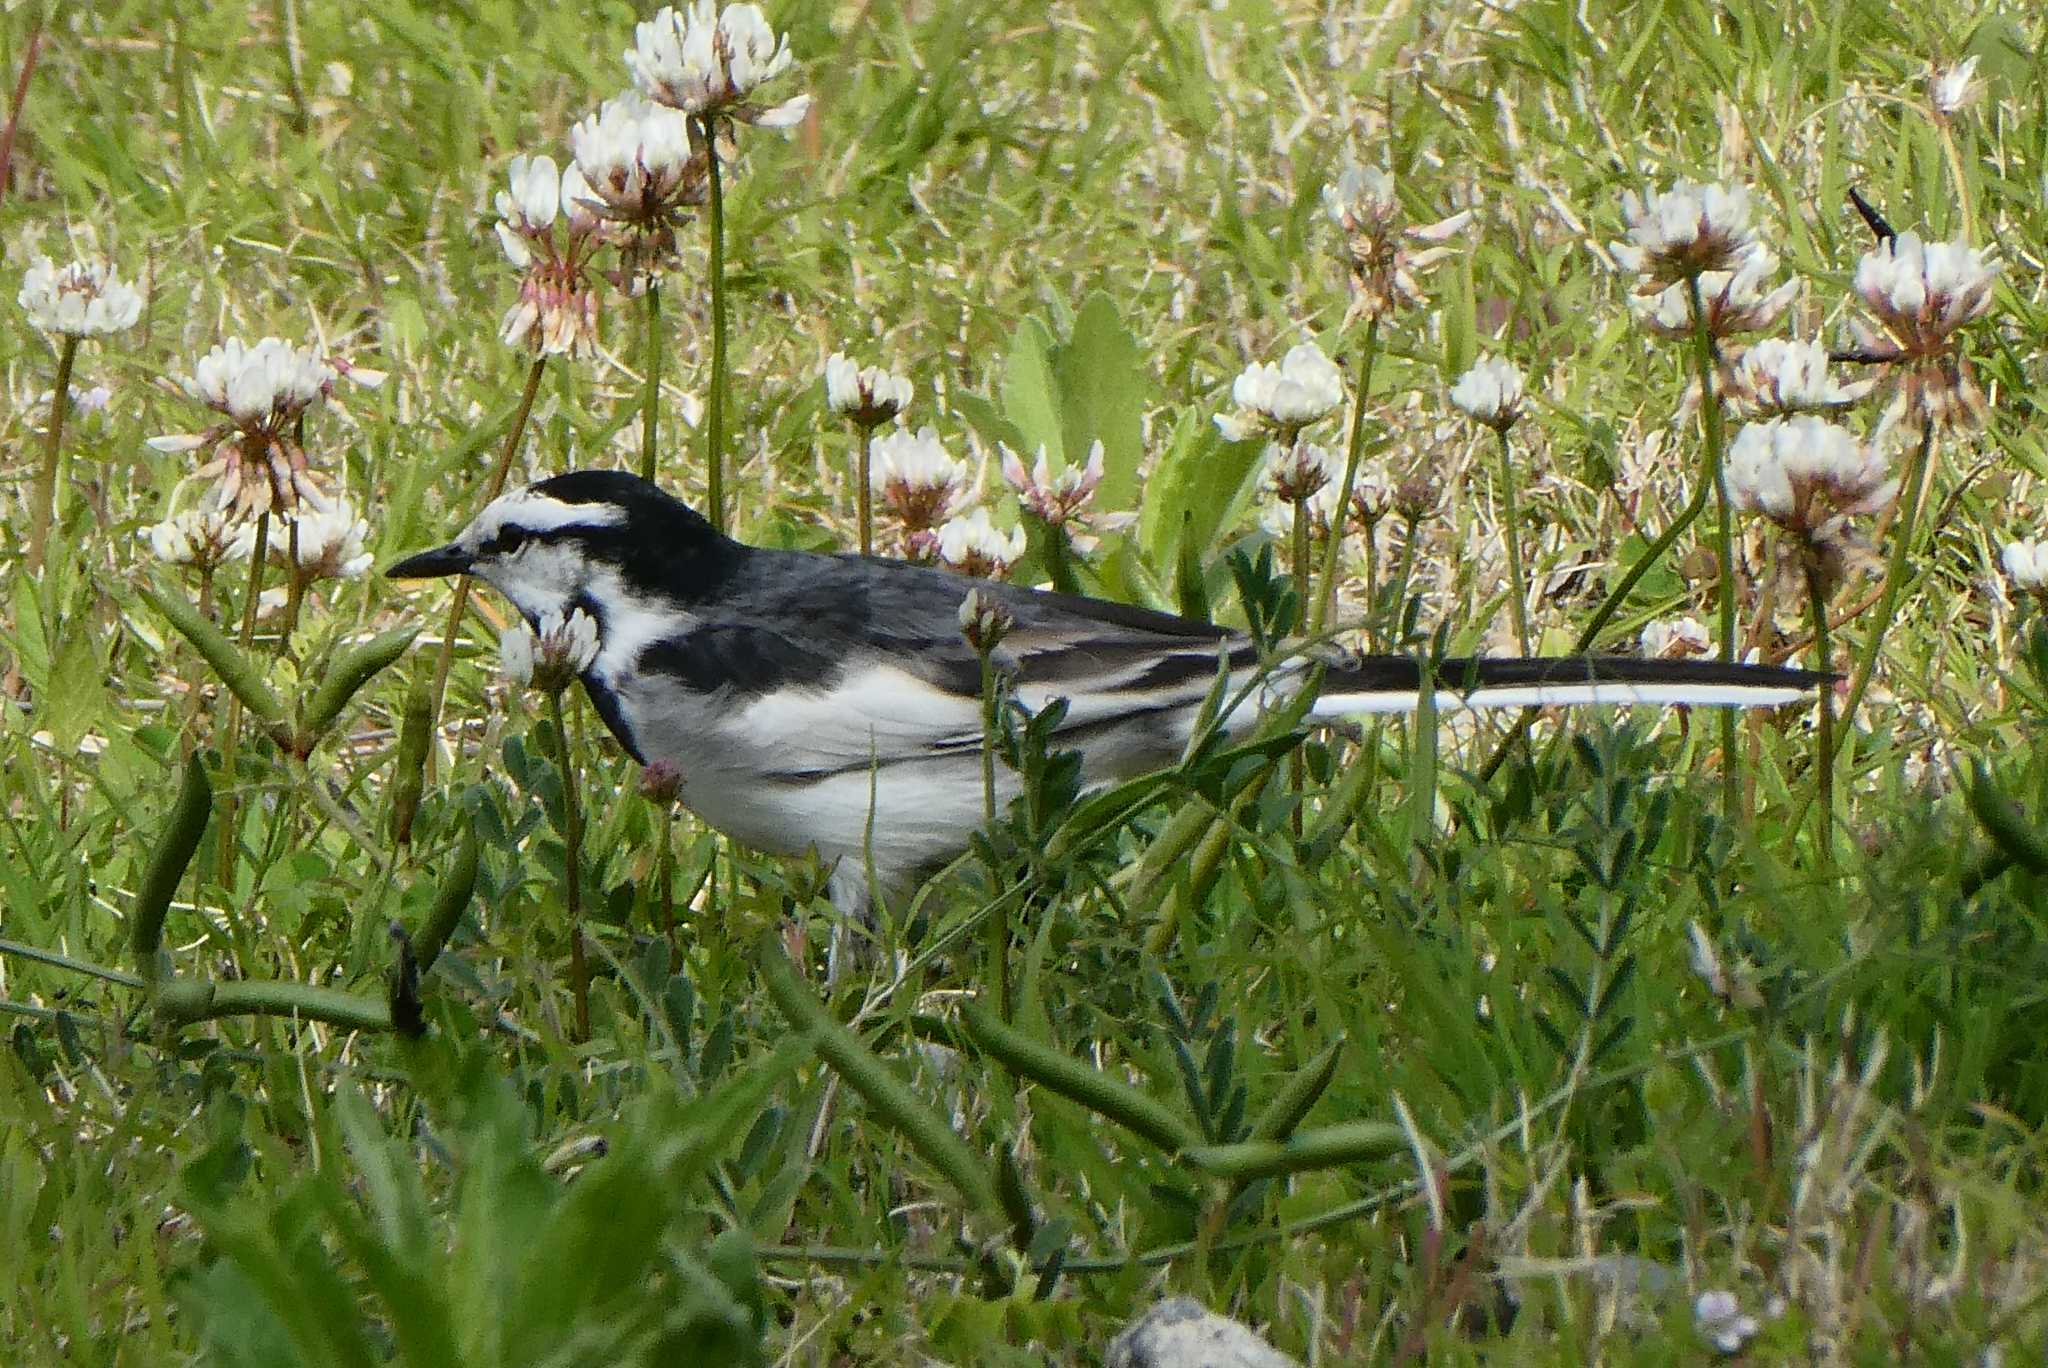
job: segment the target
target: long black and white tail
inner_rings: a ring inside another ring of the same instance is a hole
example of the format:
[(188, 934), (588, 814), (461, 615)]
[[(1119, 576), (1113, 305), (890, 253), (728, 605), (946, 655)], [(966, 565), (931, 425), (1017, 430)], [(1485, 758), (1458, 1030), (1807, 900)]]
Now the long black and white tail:
[[(1540, 658), (1488, 657), (1444, 659), (1434, 664), (1435, 707), (1440, 711), (1533, 705), (1772, 706), (1801, 701), (1831, 681), (1831, 675), (1797, 669), (1717, 662), (1604, 656)], [(1423, 670), (1420, 661), (1405, 656), (1370, 656), (1329, 666), (1313, 711), (1323, 717), (1411, 711), (1419, 706)]]

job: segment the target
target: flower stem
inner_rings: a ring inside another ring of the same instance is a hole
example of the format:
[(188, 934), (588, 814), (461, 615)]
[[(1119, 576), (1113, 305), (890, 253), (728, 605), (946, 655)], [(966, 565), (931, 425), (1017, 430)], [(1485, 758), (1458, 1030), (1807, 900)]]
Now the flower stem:
[(642, 478), (652, 481), (656, 472), (659, 393), (662, 352), (660, 325), (660, 290), (658, 277), (649, 275), (644, 296), (644, 375), (641, 411), (641, 455), (639, 472)]
[[(479, 508), (487, 505), (502, 492), (513, 459), (518, 449), (535, 401), (545, 366), (545, 356), (537, 355), (530, 365), (523, 391), (505, 442), (487, 479)], [(466, 575), (457, 580), (441, 645), (436, 657), (431, 694), (430, 715), (438, 720), (460, 626), (467, 604), (471, 582)]]
[(864, 424), (860, 426), (860, 444), (858, 460), (858, 523), (860, 554), (864, 557), (873, 555), (871, 468), (872, 428)]
[[(980, 646), (983, 743), (981, 754), (985, 829), (992, 838), (996, 818), (995, 751), (998, 720), (997, 676), (991, 662), (992, 650)], [(989, 980), (993, 983), (997, 1015), (1007, 1024), (1012, 1020), (1012, 1002), (1009, 963), (1011, 937), (1007, 899), (997, 895), (989, 912), (985, 933)], [(1001, 877), (992, 857), (990, 872), (993, 879)]]
[(707, 497), (710, 521), (720, 533), (727, 531), (724, 484), (725, 402), (727, 383), (727, 308), (724, 273), (724, 223), (722, 177), (716, 138), (716, 119), (709, 117), (699, 118), (699, 132), (706, 150), (708, 181), (709, 280), (712, 315), (712, 347), (710, 387), (706, 408), (707, 460)]
[(70, 381), (80, 340), (78, 336), (65, 334), (61, 345), (42, 463), (39, 467), (31, 497), (31, 521), (27, 557), (27, 568), (30, 573), (39, 572), (44, 564), (47, 538), (53, 524), (64, 419), (69, 405)]
[(295, 515), (289, 523), (287, 556), (289, 582), (287, 599), (282, 619), (276, 653), (281, 658), (286, 655), (302, 608), (307, 581), (300, 562), (300, 519)]
[[(1816, 759), (1816, 792), (1820, 806), (1819, 829), (1820, 861), (1823, 869), (1832, 868), (1834, 852), (1834, 690), (1831, 682), (1818, 690), (1819, 720), (1818, 745)], [(1819, 548), (1808, 538), (1802, 542), (1800, 550), (1814, 635), (1814, 668), (1826, 674), (1831, 668), (1831, 653), (1826, 599), (1823, 589), (1824, 577)]]
[[(1716, 535), (1719, 655), (1723, 664), (1732, 664), (1736, 658), (1735, 603), (1735, 569), (1733, 559), (1733, 512), (1722, 476), (1723, 446), (1723, 410), (1717, 383), (1717, 360), (1714, 339), (1706, 316), (1698, 275), (1687, 279), (1693, 326), (1694, 357), (1701, 392), (1700, 407), (1705, 446), (1705, 478), (1715, 494), (1720, 515)], [(1723, 820), (1733, 824), (1740, 810), (1740, 778), (1736, 742), (1736, 717), (1733, 709), (1723, 708), (1718, 718), (1722, 759)]]
[[(1915, 536), (1923, 497), (1926, 471), (1932, 456), (1933, 425), (1925, 426), (1914, 456), (1900, 487), (1901, 510), (1894, 531), (1895, 538), (1888, 560), (1882, 595), (1872, 618), (1872, 626), (1860, 653), (1841, 715), (1852, 718), (1871, 681), (1885, 636), (1893, 622), (1898, 595), (1907, 576), (1906, 563)], [(1830, 765), (1834, 759), (1832, 749), (1829, 756)]]
[[(218, 876), (226, 886), (231, 886), (236, 830), (236, 805), (233, 792), (235, 778), (242, 707), (239, 695), (232, 695), (229, 700), (221, 743), (223, 790), (218, 801), (220, 843)], [(267, 510), (258, 516), (254, 532), (250, 569), (238, 637), (239, 652), (246, 658), (253, 639), (265, 563), (267, 558), (270, 515)]]
[(572, 988), (575, 1006), (575, 1039), (580, 1042), (590, 1039), (588, 988), (589, 974), (583, 938), (580, 871), (582, 826), (576, 773), (559, 690), (549, 689), (546, 694), (550, 721), (556, 738), (564, 817), (565, 869), (565, 900), (570, 924)]
[[(1335, 596), (1335, 583), (1340, 557), (1341, 535), (1362, 455), (1364, 440), (1364, 421), (1369, 401), (1380, 319), (1374, 316), (1368, 323), (1361, 350), (1358, 378), (1349, 425), (1346, 462), (1334, 508), (1330, 543), (1325, 552), (1318, 588), (1307, 625), (1312, 635), (1325, 629)], [(1303, 593), (1307, 593), (1307, 583), (1303, 580)]]
[(1406, 602), (1414, 564), (1419, 527), (1419, 518), (1404, 518), (1403, 546), (1393, 583), (1394, 592), (1391, 600), (1392, 618), (1385, 638), (1390, 643), (1399, 643), (1406, 614)]
[(1519, 545), (1519, 518), (1517, 489), (1511, 445), (1506, 427), (1496, 427), (1505, 509), (1503, 536), (1510, 575), (1510, 600), (1519, 650), (1525, 657), (1531, 653), (1531, 640), (1526, 601), (1529, 588), (1522, 563)]

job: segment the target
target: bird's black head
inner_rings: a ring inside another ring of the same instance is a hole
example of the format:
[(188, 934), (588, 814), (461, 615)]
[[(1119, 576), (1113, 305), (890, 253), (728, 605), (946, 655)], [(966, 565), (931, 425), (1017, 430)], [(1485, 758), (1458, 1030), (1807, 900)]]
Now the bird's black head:
[(601, 622), (611, 609), (656, 597), (685, 605), (718, 588), (746, 551), (716, 531), (703, 517), (650, 482), (623, 471), (583, 470), (548, 478), (496, 499), (451, 543), (404, 559), (384, 572), (395, 579), (474, 574), (501, 590), (529, 621), (580, 606), (595, 610)]

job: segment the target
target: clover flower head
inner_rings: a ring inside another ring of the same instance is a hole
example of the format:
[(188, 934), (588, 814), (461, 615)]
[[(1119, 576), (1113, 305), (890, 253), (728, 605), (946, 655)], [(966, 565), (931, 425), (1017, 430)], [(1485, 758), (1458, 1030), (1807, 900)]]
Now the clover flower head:
[(1837, 533), (1848, 517), (1880, 511), (1896, 493), (1897, 481), (1889, 477), (1888, 463), (1882, 454), (1841, 427), (1817, 416), (1803, 415), (1749, 424), (1740, 431), (1728, 452), (1725, 475), (1733, 507), (1760, 515), (1794, 534), (1825, 541)]
[(1333, 483), (1342, 471), (1341, 457), (1329, 449), (1312, 443), (1297, 442), (1285, 447), (1277, 443), (1269, 444), (1265, 454), (1264, 489), (1283, 504), (1306, 503), (1320, 492), (1329, 489), (1330, 493), (1324, 503), (1334, 505), (1336, 494)]
[(956, 572), (980, 578), (999, 578), (1025, 553), (1027, 536), (1021, 527), (1014, 527), (1005, 532), (995, 526), (986, 506), (977, 506), (967, 514), (949, 519), (937, 529), (937, 555), (940, 562)]
[(958, 614), (958, 623), (963, 637), (971, 648), (979, 654), (991, 654), (1014, 627), (1015, 619), (1011, 610), (991, 593), (978, 588), (969, 591), (963, 598)]
[(1933, 424), (1982, 422), (1986, 403), (1968, 360), (1956, 346), (1955, 333), (1988, 313), (2000, 266), (1985, 253), (1961, 240), (1929, 243), (1909, 231), (1881, 243), (1859, 261), (1852, 289), (1884, 330), (1881, 337), (1859, 326), (1857, 336), (1863, 359), (1884, 365), (1895, 398), (1887, 420)]
[(593, 211), (612, 228), (621, 245), (621, 287), (635, 291), (671, 262), (676, 252), (676, 231), (688, 207), (704, 202), (708, 180), (706, 159), (693, 154), (688, 116), (650, 101), (635, 90), (608, 100), (571, 128), (571, 142), (575, 167), (590, 191)]
[(297, 532), (297, 557), (291, 571), (302, 581), (355, 578), (366, 572), (373, 558), (365, 548), (370, 528), (345, 497), (330, 498), (325, 508), (302, 511), (293, 519), (292, 528), (283, 534), (273, 534), (268, 544), (271, 558), (288, 562), (292, 556), (291, 529)]
[(565, 617), (560, 612), (549, 612), (531, 626), (524, 624), (503, 634), (500, 641), (502, 674), (513, 685), (529, 686), (547, 693), (559, 694), (593, 664), (600, 648), (596, 620), (579, 607)]
[(38, 255), (31, 264), (16, 299), (32, 326), (46, 333), (77, 338), (122, 332), (139, 320), (143, 301), (138, 291), (120, 280), (116, 269), (103, 259), (89, 258), (57, 268), (49, 257)]
[(1629, 191), (1622, 199), (1628, 237), (1611, 245), (1612, 256), (1624, 269), (1640, 274), (1650, 289), (1659, 289), (1707, 272), (1739, 272), (1755, 242), (1747, 187), (1718, 184), (1699, 184), (1680, 179), (1667, 190), (1640, 197)]
[(1642, 653), (1651, 658), (1688, 658), (1709, 655), (1712, 650), (1711, 638), (1706, 627), (1696, 617), (1685, 616), (1672, 619), (1652, 621), (1643, 628), (1638, 639)]
[(635, 86), (652, 101), (697, 116), (716, 116), (771, 128), (789, 128), (802, 120), (811, 105), (810, 95), (799, 95), (769, 106), (754, 102), (755, 91), (788, 69), (792, 60), (786, 37), (776, 35), (758, 4), (730, 4), (720, 13), (713, 0), (694, 0), (682, 9), (667, 5), (636, 27), (634, 46), (623, 55)]
[(1984, 81), (1976, 75), (1980, 58), (1973, 55), (1956, 64), (1930, 72), (1927, 87), (1930, 104), (1940, 117), (1949, 118), (1970, 108), (1978, 102), (1984, 91)]
[(1524, 379), (1520, 370), (1505, 358), (1490, 356), (1480, 358), (1454, 385), (1449, 394), (1451, 404), (1476, 422), (1504, 432), (1520, 418), (1523, 409)]
[(1382, 169), (1353, 163), (1346, 166), (1335, 183), (1324, 187), (1321, 198), (1325, 214), (1342, 235), (1340, 251), (1348, 266), (1353, 295), (1349, 316), (1381, 319), (1401, 304), (1424, 302), (1417, 275), (1453, 253), (1445, 244), (1464, 231), (1475, 215), (1468, 209), (1427, 225), (1404, 225), (1391, 174)]
[(930, 425), (913, 432), (897, 430), (881, 435), (872, 445), (870, 473), (871, 486), (908, 535), (933, 531), (952, 511), (955, 497), (968, 481), (966, 465), (949, 455)]
[(233, 506), (248, 515), (262, 514), (274, 507), (290, 512), (303, 500), (318, 508), (327, 500), (311, 470), (296, 435), (297, 420), (330, 394), (341, 372), (318, 352), (267, 336), (252, 345), (232, 338), (214, 347), (196, 363), (182, 386), (187, 394), (223, 416), (223, 420), (201, 434), (168, 435), (150, 439), (149, 446), (162, 452), (213, 448), (214, 456), (196, 473), (220, 479), (215, 496), (222, 507)]
[[(1737, 269), (1702, 272), (1697, 276), (1702, 308), (1710, 335), (1719, 338), (1771, 328), (1780, 320), (1800, 292), (1800, 282), (1795, 278), (1773, 288), (1767, 283), (1779, 265), (1774, 251), (1755, 243), (1743, 253)], [(1629, 303), (1638, 320), (1653, 333), (1674, 339), (1691, 337), (1693, 329), (1689, 286), (1681, 281), (1649, 297), (1634, 295)]]
[(1732, 1355), (1739, 1352), (1761, 1332), (1761, 1325), (1755, 1317), (1741, 1312), (1734, 1294), (1721, 1290), (1710, 1290), (1699, 1295), (1694, 1306), (1695, 1325), (1702, 1335), (1719, 1353)]
[(189, 566), (206, 575), (231, 560), (246, 558), (254, 547), (250, 527), (238, 510), (207, 502), (175, 514), (142, 529), (139, 535), (149, 546), (152, 554), (165, 564)]
[(912, 381), (878, 366), (863, 367), (843, 353), (835, 352), (827, 361), (824, 374), (828, 409), (861, 427), (871, 429), (888, 422), (909, 405), (914, 392)]
[(1025, 509), (1051, 527), (1058, 528), (1081, 519), (1084, 508), (1090, 502), (1105, 473), (1105, 450), (1099, 438), (1091, 444), (1086, 462), (1066, 465), (1055, 474), (1051, 469), (1046, 447), (1040, 445), (1034, 465), (1027, 471), (1020, 456), (1006, 446), (1002, 447), (1001, 469), (1007, 482), (1016, 490)]
[(1241, 412), (1217, 417), (1218, 428), (1231, 440), (1244, 440), (1264, 429), (1276, 431), (1290, 443), (1294, 434), (1336, 411), (1344, 401), (1343, 377), (1334, 363), (1314, 344), (1304, 343), (1291, 348), (1279, 364), (1255, 363), (1238, 376), (1232, 387), (1232, 397)]
[(1847, 408), (1869, 393), (1876, 381), (1869, 379), (1843, 384), (1830, 375), (1828, 351), (1816, 342), (1773, 338), (1761, 341), (1743, 351), (1729, 370), (1728, 394), (1737, 409), (1746, 416), (1770, 417)]
[(509, 188), (496, 194), (497, 234), (508, 260), (523, 273), (518, 299), (501, 322), (501, 337), (509, 346), (530, 345), (540, 354), (575, 356), (595, 345), (598, 300), (589, 280), (589, 260), (602, 243), (602, 200), (576, 163), (559, 170), (551, 157), (514, 156), (509, 166)]
[(2001, 553), (2001, 564), (2017, 589), (2037, 593), (2048, 591), (2048, 541), (2028, 539), (2005, 544)]

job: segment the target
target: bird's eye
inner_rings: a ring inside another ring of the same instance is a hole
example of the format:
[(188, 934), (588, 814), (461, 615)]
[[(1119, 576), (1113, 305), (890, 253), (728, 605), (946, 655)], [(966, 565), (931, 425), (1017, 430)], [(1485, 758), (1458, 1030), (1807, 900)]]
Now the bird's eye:
[(529, 534), (521, 528), (508, 527), (501, 530), (494, 539), (495, 544), (494, 549), (498, 555), (508, 555), (516, 553), (528, 540)]

